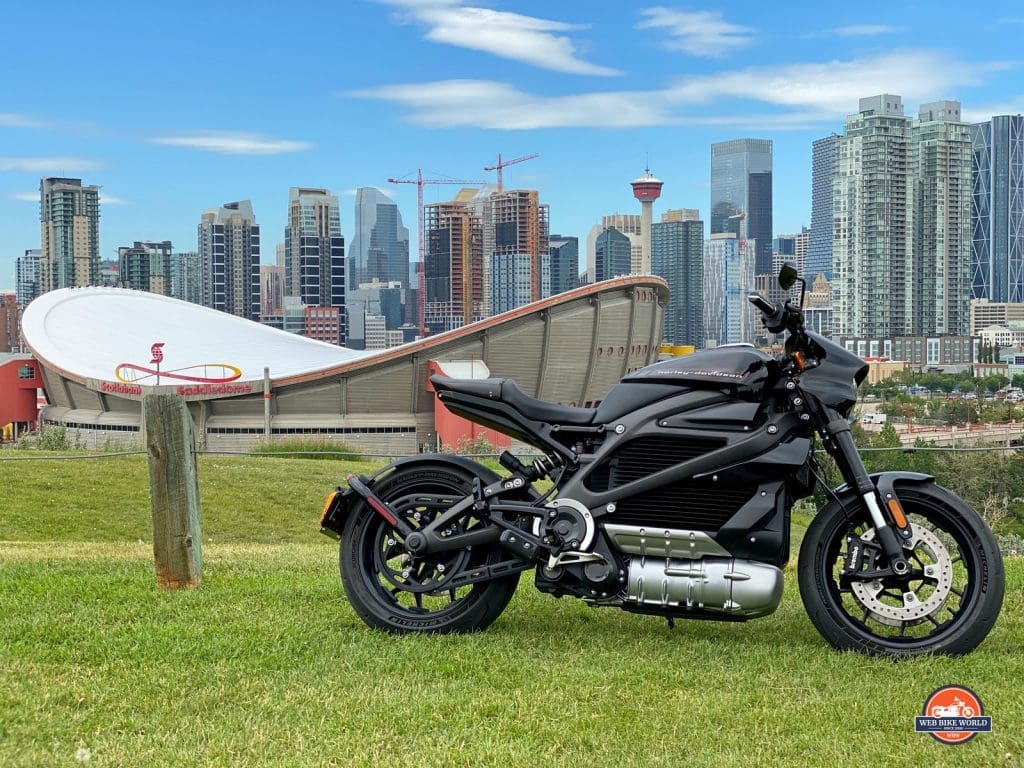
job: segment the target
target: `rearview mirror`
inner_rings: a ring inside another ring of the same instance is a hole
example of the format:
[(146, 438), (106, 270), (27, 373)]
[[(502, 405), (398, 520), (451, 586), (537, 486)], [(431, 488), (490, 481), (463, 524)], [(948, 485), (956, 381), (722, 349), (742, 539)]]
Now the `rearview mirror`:
[(781, 269), (778, 278), (778, 283), (783, 290), (788, 292), (795, 284), (799, 278), (799, 274), (795, 268), (790, 263), (785, 263)]

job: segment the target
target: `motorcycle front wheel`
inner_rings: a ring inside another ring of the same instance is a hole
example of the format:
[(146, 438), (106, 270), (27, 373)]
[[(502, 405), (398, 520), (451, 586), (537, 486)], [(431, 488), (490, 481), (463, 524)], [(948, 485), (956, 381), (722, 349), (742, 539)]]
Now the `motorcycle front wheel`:
[[(817, 514), (806, 532), (799, 555), (798, 574), (801, 597), (810, 620), (830, 644), (841, 650), (856, 650), (874, 655), (909, 656), (929, 653), (964, 654), (974, 649), (990, 632), (1000, 611), (1004, 590), (1003, 562), (994, 535), (978, 514), (954, 494), (936, 484), (897, 486), (897, 494), (911, 525), (912, 537), (903, 546), (910, 570), (906, 576), (871, 579), (842, 577), (844, 566), (860, 556), (848, 557), (851, 545), (875, 551), (873, 526), (861, 501), (848, 496), (841, 505), (833, 501)], [(877, 567), (885, 567), (884, 554), (878, 554)]]
[[(342, 583), (352, 607), (367, 625), (393, 633), (444, 633), (483, 630), (498, 617), (514, 594), (519, 578), (519, 573), (452, 588), (447, 585), (457, 575), (503, 559), (497, 544), (448, 551), (417, 559), (410, 555), (399, 532), (365, 504), (358, 504), (348, 518), (341, 539), (339, 555)], [(474, 475), (451, 466), (398, 469), (374, 485), (374, 492), (414, 529), (425, 526), (473, 490)], [(470, 512), (449, 524), (448, 533), (463, 533), (490, 524), (477, 518)]]

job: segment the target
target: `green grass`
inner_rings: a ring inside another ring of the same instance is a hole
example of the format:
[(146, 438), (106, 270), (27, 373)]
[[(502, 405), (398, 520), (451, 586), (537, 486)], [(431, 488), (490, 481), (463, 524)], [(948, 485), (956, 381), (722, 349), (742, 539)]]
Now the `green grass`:
[[(0, 463), (0, 617), (0, 766), (76, 765), (77, 750), (88, 749), (92, 766), (194, 765), (727, 766), (737, 765), (1000, 766), (1024, 765), (1024, 559), (1009, 560), (1007, 600), (997, 628), (976, 652), (964, 658), (925, 658), (896, 663), (830, 651), (803, 613), (792, 565), (787, 568), (787, 592), (777, 614), (745, 624), (680, 622), (673, 632), (660, 620), (538, 595), (526, 577), (506, 612), (487, 632), (471, 636), (394, 638), (367, 629), (350, 610), (339, 585), (335, 545), (315, 532), (323, 494), (353, 467), (312, 460), (203, 458), (204, 585), (199, 591), (157, 591), (149, 545), (146, 461), (141, 457), (94, 462)], [(913, 718), (935, 686), (962, 683), (980, 693), (996, 730), (951, 748), (913, 731)]]

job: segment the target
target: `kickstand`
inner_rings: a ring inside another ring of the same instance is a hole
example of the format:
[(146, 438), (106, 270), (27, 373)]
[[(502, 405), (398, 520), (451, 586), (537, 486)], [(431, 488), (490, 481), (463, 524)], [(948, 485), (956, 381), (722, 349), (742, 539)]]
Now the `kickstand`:
[(675, 622), (673, 617), (669, 616), (670, 617), (666, 617), (669, 630), (674, 630), (675, 626)]

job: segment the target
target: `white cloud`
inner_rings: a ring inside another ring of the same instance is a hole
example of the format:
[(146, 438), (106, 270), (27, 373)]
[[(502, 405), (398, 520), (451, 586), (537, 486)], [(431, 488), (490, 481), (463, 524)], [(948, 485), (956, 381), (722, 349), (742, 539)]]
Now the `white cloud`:
[(127, 205), (132, 204), (128, 200), (107, 194), (101, 191), (99, 197), (101, 203), (105, 205)]
[(840, 27), (834, 30), (835, 34), (846, 37), (873, 36), (896, 33), (904, 30), (907, 28), (890, 25), (882, 24), (860, 24)]
[(44, 157), (24, 157), (0, 156), (0, 172), (7, 171), (45, 174), (46, 173), (73, 173), (94, 171), (100, 168), (100, 164), (95, 161), (77, 157), (66, 156)]
[(27, 128), (40, 127), (44, 124), (40, 121), (22, 114), (14, 113), (4, 113), (0, 112), (0, 126), (5, 127), (12, 127)]
[(692, 55), (702, 57), (718, 57), (753, 43), (752, 29), (725, 21), (720, 11), (682, 11), (661, 7), (653, 7), (640, 11), (647, 18), (636, 25), (638, 29), (665, 29), (670, 39), (664, 43), (665, 47), (675, 50), (681, 50)]
[(452, 80), (424, 83), (389, 85), (356, 92), (353, 96), (390, 101), (408, 108), (407, 121), (433, 128), (468, 127), (513, 130), (564, 127), (593, 127), (616, 128), (677, 124), (715, 125), (723, 127), (793, 129), (836, 120), (856, 110), (859, 98), (879, 93), (898, 93), (910, 104), (945, 97), (955, 97), (960, 89), (982, 82), (987, 74), (1006, 66), (998, 63), (971, 64), (934, 51), (906, 51), (853, 60), (797, 64), (772, 68), (753, 68), (688, 77), (657, 91), (605, 91), (548, 96), (528, 92), (506, 83), (486, 80)]
[(386, 86), (355, 92), (355, 96), (395, 102), (409, 107), (412, 111), (408, 118), (410, 122), (434, 128), (463, 127), (516, 130), (580, 126), (635, 127), (669, 123), (671, 116), (660, 107), (653, 92), (599, 92), (550, 97), (531, 94), (506, 83), (482, 80), (449, 80), (436, 82)]
[(729, 98), (759, 101), (783, 107), (819, 113), (823, 117), (841, 116), (855, 112), (859, 98), (880, 93), (895, 93), (904, 97), (904, 102), (929, 101), (956, 93), (959, 89), (980, 83), (986, 74), (1007, 67), (1000, 63), (972, 64), (935, 51), (896, 51), (880, 55), (852, 60), (797, 64), (773, 68), (752, 68), (684, 79), (669, 89), (669, 98), (682, 103), (718, 103)]
[(151, 138), (151, 143), (190, 148), (224, 154), (257, 155), (270, 155), (303, 151), (313, 148), (314, 144), (308, 142), (276, 138), (256, 133), (220, 131), (204, 131), (193, 135)]
[(11, 198), (23, 201), (39, 203), (40, 199), (40, 192), (37, 191), (33, 192), (17, 192), (9, 194)]
[(621, 74), (618, 70), (592, 63), (580, 58), (577, 46), (570, 37), (554, 33), (580, 30), (584, 26), (508, 12), (465, 5), (461, 2), (423, 2), (419, 0), (382, 0), (389, 4), (403, 8), (404, 12), (399, 18), (427, 26), (425, 40), (483, 52), (549, 70), (571, 74), (609, 76)]

